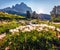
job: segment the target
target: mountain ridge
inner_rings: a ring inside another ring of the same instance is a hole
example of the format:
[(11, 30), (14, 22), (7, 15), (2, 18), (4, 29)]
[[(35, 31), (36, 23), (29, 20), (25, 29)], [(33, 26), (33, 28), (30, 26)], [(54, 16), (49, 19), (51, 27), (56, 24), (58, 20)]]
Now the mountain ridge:
[(11, 7), (7, 7), (3, 9), (0, 9), (0, 11), (9, 13), (14, 14), (23, 15), (21, 14), (26, 14), (26, 11), (30, 11), (30, 13), (32, 13), (32, 9), (22, 2), (21, 4), (16, 4), (14, 7), (14, 5)]
[(38, 14), (38, 17), (43, 20), (50, 20), (51, 18), (52, 17), (48, 14)]
[[(26, 5), (26, 4), (22, 2), (21, 4), (17, 4), (12, 6), (13, 7), (7, 7), (3, 9), (0, 9), (0, 11), (5, 12), (11, 14), (18, 14), (16, 15), (26, 16), (26, 11), (29, 11), (31, 14), (33, 12), (31, 8)], [(50, 18), (51, 20), (50, 15), (46, 14), (38, 14), (38, 18), (39, 18), (43, 20), (50, 20)]]

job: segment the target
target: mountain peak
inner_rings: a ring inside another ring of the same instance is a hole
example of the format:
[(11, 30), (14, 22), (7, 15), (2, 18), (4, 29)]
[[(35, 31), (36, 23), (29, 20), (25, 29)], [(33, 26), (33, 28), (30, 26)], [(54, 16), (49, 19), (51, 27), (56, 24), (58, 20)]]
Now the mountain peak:
[(23, 1), (20, 5), (25, 5)]
[(26, 11), (30, 11), (32, 14), (32, 9), (26, 5), (26, 4), (22, 2), (21, 4), (16, 4), (15, 6), (13, 5), (11, 9), (11, 7), (7, 8), (7, 7), (3, 9), (0, 9), (0, 11), (3, 11), (9, 13), (15, 13), (13, 14), (18, 13), (18, 14), (22, 13), (26, 14)]
[(19, 5), (21, 6), (25, 7), (23, 6), (27, 7), (27, 5), (23, 2)]

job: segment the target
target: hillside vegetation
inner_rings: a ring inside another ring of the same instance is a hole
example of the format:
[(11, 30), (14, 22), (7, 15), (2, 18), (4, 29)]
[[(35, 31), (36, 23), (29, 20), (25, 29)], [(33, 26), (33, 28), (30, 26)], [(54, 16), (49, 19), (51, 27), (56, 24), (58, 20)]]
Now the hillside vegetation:
[(57, 15), (55, 18), (55, 15), (51, 15), (51, 20), (54, 22), (60, 22), (60, 15)]
[(19, 24), (18, 20), (20, 19), (24, 19), (25, 17), (17, 15), (10, 14), (2, 12), (0, 12), (0, 34), (3, 34), (4, 32), (8, 32), (9, 30), (17, 27), (21, 25), (22, 24)]
[(55, 34), (55, 31), (50, 30), (52, 31), (48, 30), (50, 31), (41, 31), (39, 32), (35, 30), (34, 31), (28, 32), (24, 32), (14, 33), (14, 35), (10, 34), (6, 35), (6, 37), (1, 40), (0, 41), (0, 50), (10, 49), (11, 50), (49, 50), (47, 49), (52, 50), (56, 50), (53, 48), (58, 47), (60, 46), (60, 39), (57, 38)]
[(16, 20), (21, 19), (25, 18), (25, 17), (17, 15), (10, 14), (2, 12), (0, 12), (0, 20), (9, 20), (18, 19)]
[[(30, 19), (30, 16), (28, 14), (27, 17), (29, 16), (29, 18), (27, 18), (27, 20), (22, 20), (24, 19), (25, 19), (25, 17), (16, 15), (8, 14), (9, 13), (0, 12), (0, 50), (56, 50), (54, 48), (60, 47), (60, 24), (53, 24), (52, 22), (46, 21), (42, 21), (39, 19), (32, 19), (34, 20)], [(21, 20), (19, 19), (23, 19)]]

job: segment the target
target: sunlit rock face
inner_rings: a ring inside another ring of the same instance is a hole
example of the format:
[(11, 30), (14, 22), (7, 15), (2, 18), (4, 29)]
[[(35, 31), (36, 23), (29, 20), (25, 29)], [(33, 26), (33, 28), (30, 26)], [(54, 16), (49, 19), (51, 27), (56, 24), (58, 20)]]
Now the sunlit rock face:
[(54, 6), (53, 11), (52, 9), (51, 14), (60, 14), (60, 6)]

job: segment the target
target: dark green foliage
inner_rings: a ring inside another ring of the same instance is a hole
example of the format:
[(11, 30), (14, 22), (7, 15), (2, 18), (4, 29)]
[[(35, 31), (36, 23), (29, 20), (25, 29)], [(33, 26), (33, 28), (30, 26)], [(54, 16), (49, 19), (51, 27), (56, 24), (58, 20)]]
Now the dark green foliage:
[(34, 11), (32, 14), (32, 18), (34, 19), (38, 19), (38, 14)]
[(60, 18), (54, 18), (53, 21), (56, 22), (60, 22)]
[(35, 10), (32, 14), (32, 18), (36, 18), (36, 13)]
[[(18, 34), (10, 35), (10, 34), (6, 36), (5, 41), (3, 42), (1, 40), (2, 46), (1, 46), (1, 44), (0, 44), (0, 47), (1, 49), (0, 50), (2, 50), (2, 48), (4, 48), (5, 49), (6, 47), (9, 46), (10, 50), (48, 50), (48, 49), (51, 49), (54, 48), (54, 46), (57, 46), (57, 44), (60, 44), (59, 42), (60, 42), (59, 39), (57, 39), (57, 37), (55, 36), (55, 32), (52, 31), (41, 31), (41, 32), (36, 31), (36, 30), (30, 32), (25, 32), (23, 33), (23, 32), (17, 33)], [(11, 43), (10, 42), (11, 42)], [(3, 46), (3, 47), (2, 47)]]
[(51, 15), (51, 21), (56, 22), (60, 22), (60, 15)]
[(16, 20), (20, 19), (24, 19), (25, 17), (17, 15), (10, 14), (2, 12), (0, 12), (0, 20), (12, 20), (16, 19)]
[(26, 13), (26, 17), (27, 19), (31, 18), (31, 14), (28, 10)]
[(0, 26), (0, 34), (3, 34), (4, 32), (8, 33), (10, 29), (16, 28), (17, 27), (21, 25), (16, 23), (18, 22), (16, 21), (12, 21), (8, 22), (4, 23), (6, 24), (1, 23)]

